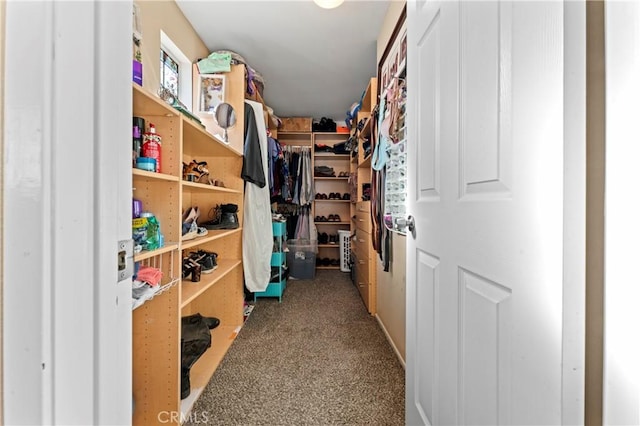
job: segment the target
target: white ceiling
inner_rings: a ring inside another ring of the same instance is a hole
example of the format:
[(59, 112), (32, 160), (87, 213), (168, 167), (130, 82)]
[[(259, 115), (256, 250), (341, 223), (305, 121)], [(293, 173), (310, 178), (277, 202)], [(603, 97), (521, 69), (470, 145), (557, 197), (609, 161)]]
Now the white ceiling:
[(263, 75), (265, 80), (264, 99), (278, 116), (330, 117), (342, 121), (352, 103), (360, 99), (369, 79), (377, 74), (376, 43), (390, 0), (368, 1), (348, 0), (338, 8), (330, 10), (321, 9), (310, 0), (290, 1), (208, 1), (176, 0), (178, 5), (210, 51), (225, 49), (235, 51), (244, 57), (250, 66)]

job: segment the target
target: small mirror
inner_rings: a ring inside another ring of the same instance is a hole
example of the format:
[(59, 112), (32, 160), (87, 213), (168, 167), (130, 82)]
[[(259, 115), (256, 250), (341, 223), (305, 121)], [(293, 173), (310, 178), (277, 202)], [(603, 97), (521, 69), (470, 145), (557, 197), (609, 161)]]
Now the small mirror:
[(234, 108), (230, 104), (226, 103), (220, 103), (216, 108), (214, 114), (217, 123), (220, 127), (224, 129), (223, 141), (228, 144), (228, 134), (227, 129), (234, 126), (236, 122), (236, 118)]

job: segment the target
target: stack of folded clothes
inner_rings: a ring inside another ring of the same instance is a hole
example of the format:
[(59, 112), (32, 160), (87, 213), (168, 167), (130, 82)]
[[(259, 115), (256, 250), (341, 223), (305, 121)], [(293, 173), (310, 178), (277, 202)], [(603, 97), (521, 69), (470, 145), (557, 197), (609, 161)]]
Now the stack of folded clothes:
[(317, 177), (335, 177), (336, 175), (334, 170), (332, 167), (324, 166), (315, 166), (314, 169), (314, 176)]
[(314, 144), (314, 152), (327, 152), (331, 153), (334, 152), (333, 147), (325, 144)]

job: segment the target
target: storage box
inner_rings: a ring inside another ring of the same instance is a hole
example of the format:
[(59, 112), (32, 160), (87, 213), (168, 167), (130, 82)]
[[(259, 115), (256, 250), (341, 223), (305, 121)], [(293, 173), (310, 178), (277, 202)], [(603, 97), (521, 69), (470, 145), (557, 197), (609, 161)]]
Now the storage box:
[(312, 117), (286, 117), (281, 119), (282, 123), (278, 129), (278, 131), (283, 132), (312, 132)]
[(315, 275), (315, 267), (317, 247), (317, 241), (313, 240), (307, 240), (300, 239), (296, 240), (288, 240), (287, 243), (288, 248), (287, 259), (287, 264), (289, 268), (289, 277), (299, 279), (313, 279)]

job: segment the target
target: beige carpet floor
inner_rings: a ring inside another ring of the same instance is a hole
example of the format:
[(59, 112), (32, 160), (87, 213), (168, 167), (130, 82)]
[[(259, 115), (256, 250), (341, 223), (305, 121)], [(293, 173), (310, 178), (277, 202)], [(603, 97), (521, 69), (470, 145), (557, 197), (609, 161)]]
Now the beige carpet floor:
[(191, 424), (238, 425), (404, 425), (404, 371), (375, 319), (367, 313), (358, 292), (349, 279), (348, 274), (335, 271), (319, 270), (313, 280), (290, 280), (281, 304), (276, 298), (260, 299), (226, 356), (193, 408), (193, 413), (200, 413)]

